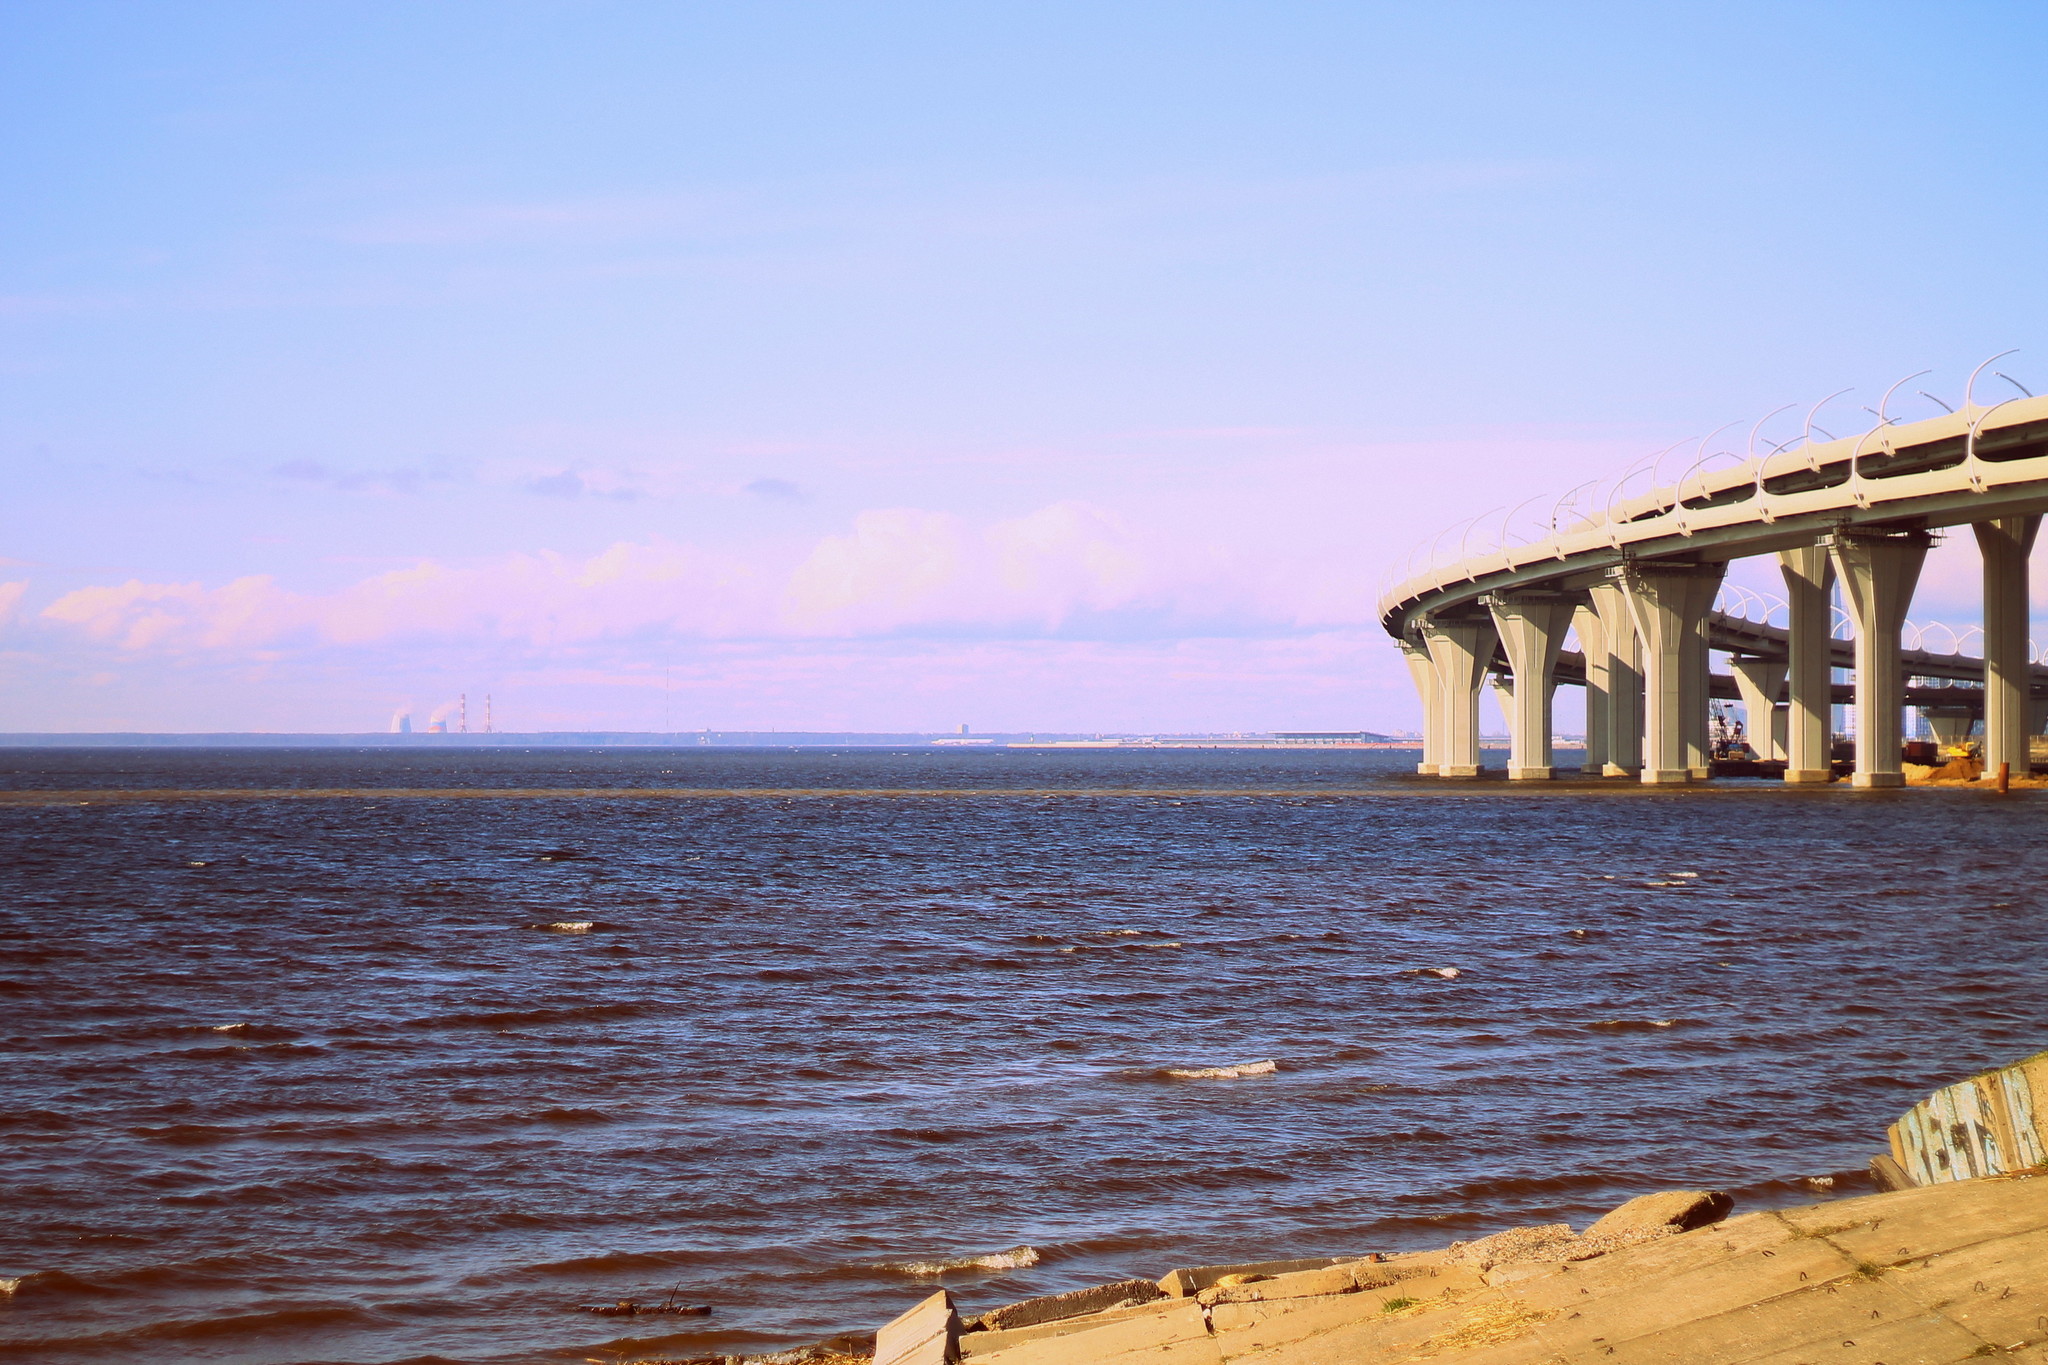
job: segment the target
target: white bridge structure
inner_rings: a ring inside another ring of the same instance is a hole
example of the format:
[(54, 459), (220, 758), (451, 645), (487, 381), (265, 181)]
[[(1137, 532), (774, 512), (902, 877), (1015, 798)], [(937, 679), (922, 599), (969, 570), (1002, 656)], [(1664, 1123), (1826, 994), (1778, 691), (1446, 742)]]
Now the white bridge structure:
[[(1611, 486), (1573, 489), (1524, 540), (1511, 530), (1523, 508), (1475, 517), (1416, 553), (1378, 603), (1381, 622), (1404, 651), (1425, 709), (1422, 773), (1479, 777), (1479, 696), (1490, 674), (1500, 687), (1511, 733), (1510, 780), (1554, 779), (1552, 697), (1560, 681), (1586, 688), (1586, 773), (1668, 785), (1712, 776), (1708, 713), (1714, 696), (1739, 697), (1748, 706), (1750, 743), (1766, 758), (1783, 762), (1786, 783), (1832, 781), (1831, 706), (1854, 700), (1856, 785), (1902, 785), (1902, 718), (1908, 704), (1923, 707), (1938, 738), (1961, 738), (1981, 715), (1986, 775), (2028, 773), (2031, 738), (2048, 703), (2048, 671), (2029, 657), (2029, 556), (2048, 497), (2048, 397), (2020, 395), (1980, 405), (1976, 389), (1995, 356), (1971, 374), (1960, 408), (1912, 423), (1887, 415), (1894, 395), (1917, 374), (1888, 389), (1863, 434), (1837, 439), (1813, 424), (1828, 398), (1808, 412), (1799, 435), (1758, 452), (1758, 434), (1784, 407), (1753, 426), (1746, 451), (1708, 450), (1717, 435), (1637, 461)], [(1925, 556), (1938, 531), (1967, 524), (1975, 535), (1983, 563), (1982, 655), (1928, 650), (1928, 627), (1907, 648), (1908, 611)], [(1785, 625), (1755, 621), (1717, 601), (1730, 560), (1774, 555), (1784, 578)], [(1853, 640), (1837, 640), (1832, 592), (1839, 581)], [(1729, 675), (1710, 672), (1712, 651), (1731, 655)], [(1493, 546), (1474, 547), (1500, 516)], [(1854, 684), (1836, 684), (1835, 669), (1853, 669)], [(1569, 632), (1582, 648), (1563, 650)]]

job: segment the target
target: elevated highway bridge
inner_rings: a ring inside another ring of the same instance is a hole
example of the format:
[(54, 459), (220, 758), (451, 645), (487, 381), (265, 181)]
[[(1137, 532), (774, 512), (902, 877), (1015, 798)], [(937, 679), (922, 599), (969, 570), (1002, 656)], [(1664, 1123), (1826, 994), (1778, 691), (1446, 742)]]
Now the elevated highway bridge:
[[(1831, 705), (1854, 699), (1857, 785), (1902, 784), (1902, 716), (1908, 703), (1927, 708), (1939, 734), (1955, 735), (1982, 716), (1986, 775), (2028, 772), (2030, 738), (2048, 707), (2048, 670), (2029, 659), (2029, 556), (2048, 498), (2048, 397), (1977, 403), (1978, 367), (1957, 410), (1912, 423), (1886, 416), (1896, 384), (1877, 408), (1877, 424), (1857, 437), (1831, 438), (1807, 420), (1800, 436), (1759, 455), (1753, 427), (1747, 453), (1705, 452), (1711, 437), (1667, 470), (1668, 449), (1645, 471), (1640, 461), (1603, 495), (1566, 494), (1537, 533), (1518, 541), (1506, 516), (1496, 546), (1474, 548), (1474, 522), (1440, 536), (1380, 598), (1379, 619), (1404, 652), (1425, 707), (1423, 771), (1449, 777), (1479, 776), (1479, 695), (1490, 675), (1502, 684), (1511, 737), (1510, 780), (1553, 779), (1552, 692), (1561, 681), (1586, 688), (1587, 770), (1661, 785), (1710, 777), (1709, 704), (1714, 696), (1738, 695), (1749, 708), (1753, 745), (1783, 759), (1788, 783), (1832, 781)], [(1983, 656), (1905, 648), (1905, 620), (1926, 554), (1939, 531), (1969, 526), (1983, 556)], [(1714, 608), (1729, 561), (1774, 556), (1785, 583), (1787, 623), (1782, 629)], [(1833, 591), (1839, 582), (1854, 639), (1834, 639)], [(1716, 677), (1709, 668), (1713, 651), (1730, 654), (1730, 673)], [(1837, 668), (1853, 670), (1853, 684), (1835, 683)], [(1574, 632), (1581, 650), (1562, 648)]]

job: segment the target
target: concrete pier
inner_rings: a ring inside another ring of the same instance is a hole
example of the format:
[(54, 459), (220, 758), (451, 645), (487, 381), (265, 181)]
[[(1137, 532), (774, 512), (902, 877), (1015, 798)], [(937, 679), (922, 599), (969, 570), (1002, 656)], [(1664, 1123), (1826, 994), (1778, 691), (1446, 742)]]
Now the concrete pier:
[(1429, 620), (1421, 627), (1435, 673), (1440, 711), (1440, 761), (1437, 770), (1440, 776), (1468, 778), (1481, 776), (1479, 706), (1480, 691), (1497, 642), (1492, 620), (1480, 616)]
[(1903, 680), (1900, 669), (1901, 631), (1931, 539), (1925, 532), (1912, 531), (1893, 534), (1848, 533), (1831, 536), (1827, 543), (1855, 624), (1857, 729), (1855, 784), (1859, 787), (1903, 786), (1902, 749)]
[(1661, 562), (1653, 567), (1625, 566), (1613, 572), (1613, 579), (1626, 598), (1635, 630), (1642, 643), (1644, 680), (1644, 749), (1641, 781), (1652, 784), (1684, 783), (1694, 779), (1690, 750), (1693, 727), (1687, 706), (1696, 696), (1703, 735), (1705, 703), (1705, 640), (1699, 626), (1712, 603), (1726, 566)]
[(1981, 555), (1983, 574), (1984, 700), (1985, 738), (1983, 757), (1986, 780), (1995, 782), (2001, 764), (2008, 764), (2010, 773), (2025, 776), (2030, 766), (2029, 647), (2029, 559), (2041, 518), (2038, 514), (1997, 518), (1972, 524)]
[(1825, 783), (1832, 780), (1831, 733), (1832, 681), (1829, 646), (1831, 636), (1833, 565), (1825, 548), (1817, 545), (1779, 552), (1778, 558), (1786, 589), (1789, 619), (1788, 704), (1784, 782), (1791, 783)]
[(1969, 737), (1975, 718), (1969, 707), (1921, 707), (1921, 713), (1925, 718), (1937, 744), (1947, 750), (1963, 744)]
[(1684, 724), (1685, 761), (1691, 780), (1704, 780), (1712, 777), (1712, 754), (1709, 728), (1710, 654), (1707, 617), (1719, 582), (1717, 578), (1713, 589), (1709, 589), (1706, 602), (1700, 605), (1697, 619), (1684, 637), (1681, 661), (1681, 701)]
[(1511, 737), (1509, 780), (1548, 780), (1557, 776), (1553, 762), (1552, 717), (1556, 662), (1576, 604), (1567, 595), (1547, 592), (1489, 596), (1485, 600), (1513, 674), (1511, 700), (1507, 706)]
[(1606, 734), (1604, 776), (1635, 777), (1642, 771), (1643, 684), (1641, 644), (1624, 593), (1619, 584), (1609, 580), (1592, 584), (1587, 593), (1601, 629), (1607, 653)]
[(1416, 767), (1419, 774), (1436, 775), (1442, 764), (1443, 709), (1435, 666), (1425, 645), (1412, 640), (1404, 639), (1399, 642), (1413, 682), (1422, 701), (1422, 756)]
[(1612, 687), (1613, 660), (1609, 649), (1605, 625), (1590, 601), (1581, 601), (1573, 610), (1572, 627), (1577, 636), (1585, 663), (1585, 750), (1580, 771), (1585, 776), (1599, 776), (1604, 773), (1610, 750), (1609, 698)]
[(1731, 671), (1745, 707), (1748, 743), (1763, 761), (1783, 761), (1785, 756), (1778, 748), (1777, 699), (1783, 687), (1788, 670), (1788, 662), (1754, 657), (1736, 657), (1731, 660)]

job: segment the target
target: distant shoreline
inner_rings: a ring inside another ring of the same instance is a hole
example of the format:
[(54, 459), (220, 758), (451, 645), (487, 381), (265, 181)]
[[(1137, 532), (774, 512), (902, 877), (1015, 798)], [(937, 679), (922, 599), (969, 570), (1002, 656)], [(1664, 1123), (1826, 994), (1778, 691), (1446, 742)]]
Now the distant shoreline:
[[(1389, 750), (1420, 751), (1420, 737), (1400, 735), (1308, 735), (1290, 732), (1249, 732), (1222, 734), (1126, 734), (1067, 732), (1023, 732), (970, 735), (907, 732), (713, 731), (676, 732), (558, 731), (473, 733), (101, 732), (0, 732), (0, 749), (91, 748), (370, 748), (404, 750), (527, 748), (596, 748), (686, 750), (713, 748), (880, 748), (1079, 750)], [(1482, 749), (1505, 751), (1506, 737), (1483, 737)], [(1582, 738), (1562, 737), (1554, 747), (1566, 750), (1583, 748)]]

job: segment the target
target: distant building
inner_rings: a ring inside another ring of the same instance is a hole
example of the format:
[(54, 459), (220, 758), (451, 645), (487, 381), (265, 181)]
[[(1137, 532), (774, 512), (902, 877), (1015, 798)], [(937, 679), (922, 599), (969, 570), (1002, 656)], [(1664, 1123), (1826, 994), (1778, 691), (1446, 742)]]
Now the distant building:
[(412, 723), (410, 713), (405, 711), (399, 711), (394, 714), (390, 723), (390, 732), (394, 734), (412, 734)]

